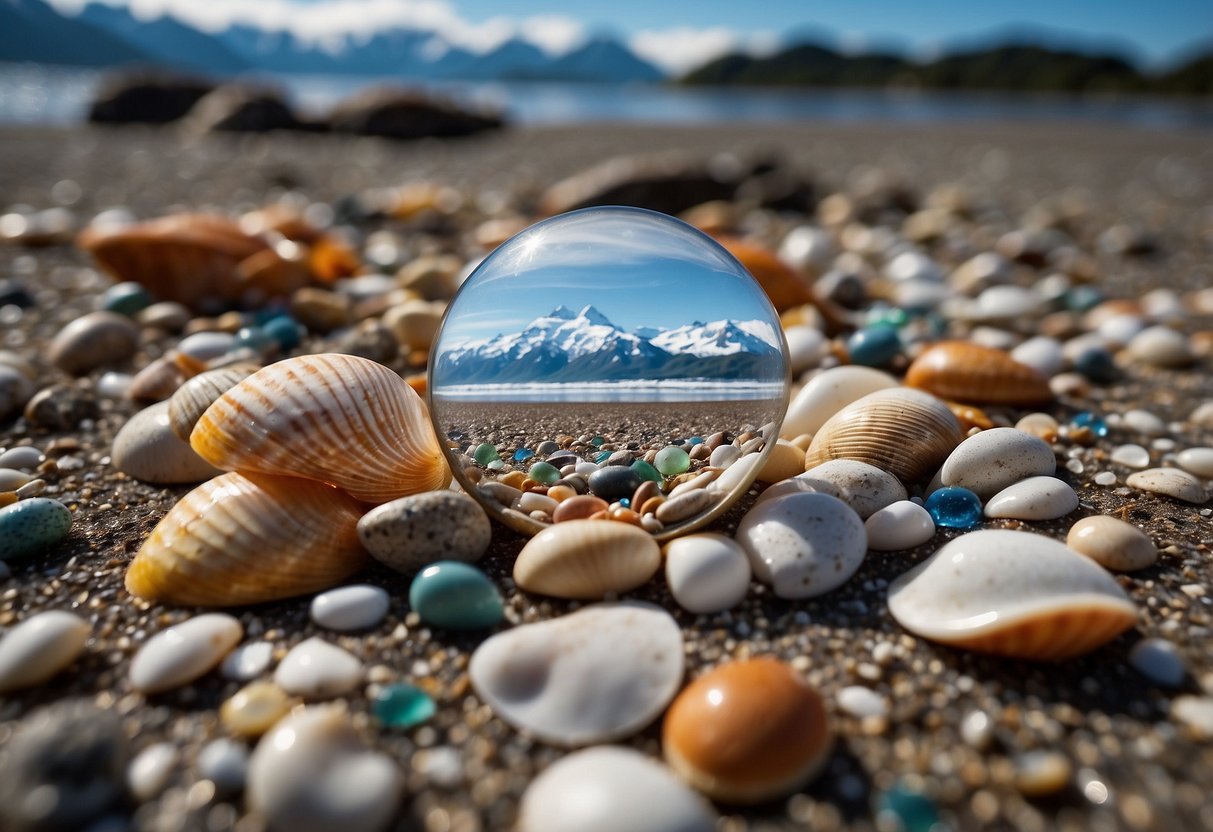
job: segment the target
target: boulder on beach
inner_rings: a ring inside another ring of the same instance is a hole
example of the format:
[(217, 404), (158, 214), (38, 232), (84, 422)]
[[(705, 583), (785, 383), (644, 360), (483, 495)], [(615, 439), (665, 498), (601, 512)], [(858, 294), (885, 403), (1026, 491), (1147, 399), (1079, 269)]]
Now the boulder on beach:
[(201, 133), (218, 131), (233, 132), (258, 132), (299, 129), (304, 126), (295, 115), (280, 92), (272, 88), (237, 83), (220, 85), (196, 102), (185, 119), (190, 130)]
[(131, 123), (164, 124), (183, 118), (205, 96), (215, 88), (212, 83), (195, 77), (146, 72), (110, 75), (101, 84), (90, 106), (88, 121), (95, 123)]
[(391, 88), (375, 88), (358, 93), (338, 103), (330, 113), (328, 121), (330, 129), (335, 132), (400, 139), (465, 136), (502, 126), (503, 120), (498, 114), (475, 111), (415, 90)]
[(714, 201), (731, 199), (738, 188), (739, 178), (730, 172), (714, 170), (707, 160), (691, 157), (682, 153), (614, 157), (585, 169), (551, 186), (541, 197), (540, 208), (545, 215), (554, 215), (582, 208), (605, 205), (624, 205), (645, 208), (669, 214), (678, 214), (695, 206)]

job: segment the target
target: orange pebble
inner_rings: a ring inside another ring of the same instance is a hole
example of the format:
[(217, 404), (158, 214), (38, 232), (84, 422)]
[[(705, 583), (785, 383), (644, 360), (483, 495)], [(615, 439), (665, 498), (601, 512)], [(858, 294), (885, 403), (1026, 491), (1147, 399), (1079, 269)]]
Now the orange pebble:
[(616, 521), (628, 523), (635, 526), (641, 526), (641, 515), (629, 508), (618, 507), (609, 511), (608, 515), (608, 519)]
[(554, 485), (548, 488), (547, 495), (558, 502), (562, 502), (577, 496), (577, 492), (574, 488), (564, 485)]
[(600, 498), (592, 495), (578, 495), (560, 502), (553, 515), (553, 522), (558, 523), (570, 520), (592, 518), (595, 514), (607, 512), (608, 504)]

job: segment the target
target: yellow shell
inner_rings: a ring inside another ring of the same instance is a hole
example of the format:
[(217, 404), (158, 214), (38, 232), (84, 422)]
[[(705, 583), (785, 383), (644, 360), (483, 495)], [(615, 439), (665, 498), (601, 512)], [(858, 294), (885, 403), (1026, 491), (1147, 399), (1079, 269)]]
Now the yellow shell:
[(604, 520), (578, 519), (555, 524), (538, 533), (523, 547), (514, 564), (513, 577), (518, 586), (527, 591), (560, 598), (583, 600), (601, 599), (608, 593), (629, 591), (647, 582), (662, 564), (659, 545), (648, 532), (629, 523)]
[(321, 354), (288, 358), (260, 370), (228, 390), (201, 415), (189, 438), (197, 454), (221, 469), (300, 477), (336, 485), (361, 501), (379, 504), (404, 496), (447, 487), (451, 476), (422, 400), (394, 371), (367, 359), (341, 354)]
[(964, 438), (960, 423), (947, 405), (929, 394), (906, 388), (888, 388), (871, 393), (855, 401), (831, 417), (814, 436), (806, 453), (805, 466), (807, 470), (834, 459), (849, 459), (864, 462), (892, 474), (905, 483), (917, 482), (932, 475), (952, 451)]
[(355, 529), (364, 507), (352, 498), (329, 485), (296, 478), (246, 475), (232, 472), (218, 476), (190, 492), (169, 511), (153, 531), (132, 561), (125, 580), (129, 592), (147, 600), (193, 606), (226, 606), (264, 602), (321, 590), (338, 584), (369, 562)]
[(1001, 350), (963, 341), (948, 341), (936, 344), (926, 350), (913, 361), (907, 370), (905, 381), (907, 386), (927, 391), (942, 398), (960, 402), (1014, 405), (1022, 406), (1048, 403), (1054, 399), (1048, 381), (1034, 369), (1013, 359), (1009, 354)]

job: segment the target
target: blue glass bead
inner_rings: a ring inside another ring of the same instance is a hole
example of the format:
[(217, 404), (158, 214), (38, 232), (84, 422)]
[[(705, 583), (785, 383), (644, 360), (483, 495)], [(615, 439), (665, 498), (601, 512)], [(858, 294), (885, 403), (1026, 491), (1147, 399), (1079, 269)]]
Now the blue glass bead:
[(516, 450), (513, 456), (513, 460), (520, 462), (529, 459), (535, 455), (535, 451), (525, 448), (521, 448)]
[(619, 505), (624, 508), (630, 508), (631, 504), (631, 499), (626, 497), (618, 500)]
[(982, 519), (982, 504), (980, 499), (973, 491), (960, 487), (943, 487), (932, 493), (925, 502), (925, 507), (938, 527), (962, 529), (976, 525)]
[(702, 437), (696, 436), (692, 436), (688, 441), (691, 446), (703, 444), (704, 440)]
[(939, 817), (935, 803), (927, 796), (898, 784), (880, 794), (877, 803), (877, 812), (890, 828), (906, 832), (931, 832), (938, 829)]
[(504, 603), (496, 586), (485, 574), (475, 567), (458, 561), (440, 561), (425, 568), (412, 581), (409, 591), (409, 604), (425, 624), (446, 629), (467, 630), (491, 628), (500, 623), (504, 616)]
[(849, 337), (846, 346), (852, 364), (874, 367), (883, 366), (893, 359), (901, 350), (901, 340), (896, 328), (888, 324), (880, 324), (858, 330)]
[(1088, 428), (1096, 437), (1107, 437), (1109, 429), (1106, 422), (1103, 418), (1092, 412), (1088, 411), (1077, 413), (1070, 421), (1071, 426), (1077, 428)]
[(398, 728), (410, 728), (423, 723), (432, 718), (436, 710), (434, 700), (418, 687), (407, 683), (400, 683), (385, 686), (375, 698), (371, 707), (372, 712), (379, 723), (387, 727)]
[(281, 350), (288, 351), (298, 346), (301, 342), (303, 331), (301, 326), (291, 318), (282, 314), (267, 321), (262, 325), (262, 329), (267, 336), (277, 342)]

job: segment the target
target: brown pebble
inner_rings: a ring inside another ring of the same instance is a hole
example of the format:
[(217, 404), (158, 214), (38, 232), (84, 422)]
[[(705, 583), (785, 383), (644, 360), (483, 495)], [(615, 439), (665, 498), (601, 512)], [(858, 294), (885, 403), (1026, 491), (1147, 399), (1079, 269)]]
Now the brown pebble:
[(646, 501), (655, 496), (658, 496), (661, 492), (659, 483), (649, 480), (645, 480), (634, 492), (631, 498), (631, 505), (636, 507), (643, 506)]
[(520, 471), (512, 471), (498, 478), (498, 481), (512, 487), (523, 491), (524, 485), (528, 480), (525, 473)]
[(130, 318), (109, 311), (99, 311), (86, 314), (66, 325), (53, 339), (47, 351), (48, 358), (57, 368), (74, 375), (82, 375), (95, 368), (122, 362), (134, 355), (139, 339), (139, 329)]
[(646, 500), (640, 505), (639, 512), (642, 516), (647, 515), (654, 515), (660, 506), (666, 502), (666, 498), (660, 495), (656, 495)]
[(578, 495), (562, 501), (553, 514), (553, 522), (558, 523), (578, 519), (590, 518), (597, 514), (606, 512), (608, 504), (600, 498), (592, 495)]
[(640, 514), (629, 508), (619, 507), (608, 510), (607, 518), (614, 521), (623, 522), (639, 527), (642, 526)]

